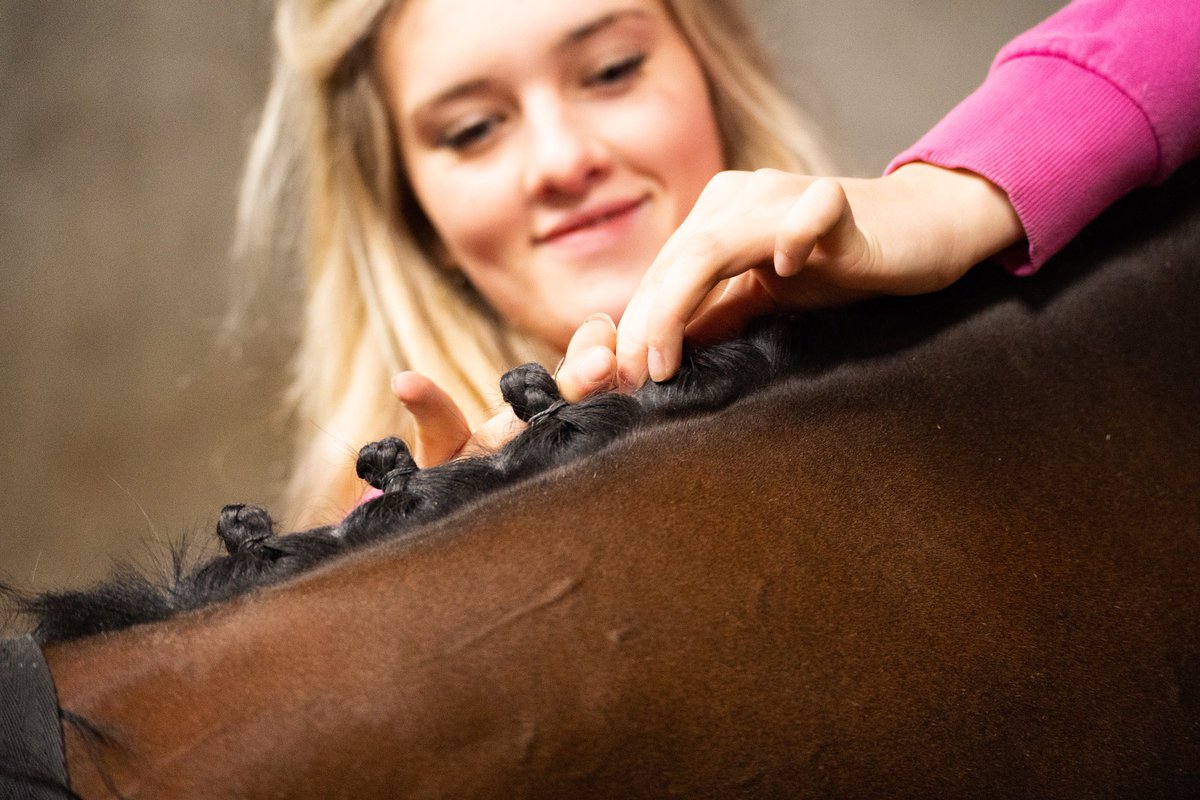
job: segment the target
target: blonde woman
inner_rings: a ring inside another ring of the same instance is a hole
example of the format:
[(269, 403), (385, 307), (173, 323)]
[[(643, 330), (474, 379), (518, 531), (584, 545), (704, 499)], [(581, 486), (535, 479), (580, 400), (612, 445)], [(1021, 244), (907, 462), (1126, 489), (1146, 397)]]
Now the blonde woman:
[[(1011, 199), (1022, 176), (926, 148), (906, 155), (888, 177), (873, 180), (815, 179), (829, 170), (808, 123), (782, 98), (732, 2), (724, 0), (531, 0), (518, 4), (479, 0), (281, 0), (276, 21), (278, 55), (275, 78), (244, 185), (241, 212), (243, 243), (280, 253), (299, 252), (307, 272), (306, 316), (291, 396), (303, 433), (289, 496), (295, 522), (312, 522), (342, 514), (362, 491), (350, 465), (357, 446), (391, 432), (412, 441), (419, 464), (439, 463), (475, 439), (505, 437), (494, 387), (503, 370), (533, 357), (552, 366), (565, 356), (558, 379), (568, 399), (605, 386), (630, 387), (674, 372), (683, 335), (719, 336), (772, 309), (842, 302), (876, 292), (912, 293), (943, 288), (977, 262), (1022, 241), (1030, 224)], [(1062, 13), (1104, 16), (1109, 0), (1082, 0)], [(1093, 211), (1086, 209), (1054, 229), (1079, 229)], [(1049, 255), (1032, 236), (1026, 250), (1035, 265)], [(1106, 146), (1125, 149), (1132, 134)], [(1138, 183), (1130, 179), (1105, 204)], [(1059, 149), (1081, 150), (1070, 136)], [(972, 124), (986, 114), (967, 108)]]
[[(243, 243), (281, 254), (301, 253), (306, 269), (306, 313), (290, 399), (300, 420), (301, 444), (288, 494), (291, 508), (305, 521), (336, 515), (352, 504), (362, 488), (352, 470), (352, 453), (360, 444), (390, 431), (415, 439), (415, 422), (390, 389), (391, 377), (412, 370), (429, 380), (404, 376), (397, 384), (415, 413), (427, 406), (436, 385), (452, 399), (471, 428), (490, 418), (498, 410), (497, 378), (513, 365), (535, 357), (553, 366), (562, 355), (571, 331), (597, 310), (617, 316), (647, 265), (715, 172), (725, 167), (746, 169), (767, 166), (800, 173), (822, 172), (828, 167), (808, 125), (789, 105), (771, 79), (736, 11), (727, 2), (536, 4), (481, 4), (483, 15), (446, 7), (452, 26), (465, 18), (490, 27), (490, 17), (540, 21), (553, 35), (622, 8), (643, 7), (672, 42), (712, 84), (711, 108), (702, 108), (711, 149), (640, 251), (632, 255), (629, 278), (604, 307), (585, 294), (549, 328), (526, 319), (520, 325), (495, 307), (470, 278), (470, 269), (445, 248), (416, 195), (397, 140), (409, 132), (395, 121), (392, 106), (402, 38), (421, 10), (438, 11), (438, 2), (282, 0), (274, 26), (279, 50), (273, 84), (245, 180), (241, 210)], [(625, 45), (627, 20), (581, 47)], [(490, 200), (470, 185), (462, 197), (468, 215), (487, 213)], [(565, 216), (583, 204), (568, 197), (552, 210)], [(623, 98), (610, 96), (597, 101), (607, 115)], [(627, 68), (602, 61), (587, 66), (596, 71)], [(441, 460), (442, 454), (417, 453), (422, 462)], [(525, 307), (537, 317), (548, 312), (531, 302)], [(613, 58), (579, 51), (572, 58)], [(680, 128), (692, 145), (691, 125)]]

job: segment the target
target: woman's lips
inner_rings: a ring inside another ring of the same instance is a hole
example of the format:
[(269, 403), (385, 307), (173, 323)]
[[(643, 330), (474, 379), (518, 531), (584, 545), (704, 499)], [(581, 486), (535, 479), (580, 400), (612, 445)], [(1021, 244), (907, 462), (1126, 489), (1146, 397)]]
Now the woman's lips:
[(535, 237), (535, 244), (552, 246), (579, 252), (589, 252), (606, 248), (620, 240), (636, 219), (637, 213), (646, 201), (646, 196), (633, 199), (596, 205), (583, 211), (572, 214), (561, 220), (542, 235)]

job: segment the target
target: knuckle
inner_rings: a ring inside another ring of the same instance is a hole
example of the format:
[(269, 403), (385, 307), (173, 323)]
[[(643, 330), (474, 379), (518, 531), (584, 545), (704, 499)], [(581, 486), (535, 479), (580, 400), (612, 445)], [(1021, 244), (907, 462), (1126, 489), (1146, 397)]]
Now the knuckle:
[(847, 198), (845, 188), (839, 179), (831, 177), (822, 177), (813, 182), (811, 189), (812, 191), (830, 199), (831, 201), (844, 204)]
[(726, 195), (731, 191), (741, 186), (745, 179), (747, 173), (735, 170), (724, 170), (715, 174), (706, 185), (701, 196), (713, 194)]
[(705, 262), (713, 258), (721, 251), (722, 245), (719, 235), (711, 229), (703, 229), (693, 233), (681, 246), (680, 261), (690, 264), (694, 262)]

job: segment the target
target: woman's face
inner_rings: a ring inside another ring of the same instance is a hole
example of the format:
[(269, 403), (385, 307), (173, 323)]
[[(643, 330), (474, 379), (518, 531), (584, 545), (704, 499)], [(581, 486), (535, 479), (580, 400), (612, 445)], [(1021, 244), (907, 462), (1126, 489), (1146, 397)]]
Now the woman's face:
[(561, 349), (588, 314), (602, 310), (618, 318), (659, 249), (689, 211), (709, 179), (723, 167), (721, 144), (704, 76), (690, 48), (657, 0), (526, 0), (498, 3), (494, 0), (404, 0), (383, 23), (377, 57), (407, 174), (453, 265), (459, 267), (493, 306), (513, 323)]

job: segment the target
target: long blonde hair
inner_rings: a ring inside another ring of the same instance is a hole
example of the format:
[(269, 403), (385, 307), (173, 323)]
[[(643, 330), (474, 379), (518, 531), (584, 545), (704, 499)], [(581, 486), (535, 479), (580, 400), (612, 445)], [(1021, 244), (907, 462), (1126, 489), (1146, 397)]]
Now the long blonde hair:
[[(270, 91), (248, 160), (238, 207), (238, 251), (258, 256), (261, 264), (285, 257), (305, 263), (305, 314), (287, 403), (299, 420), (299, 448), (287, 494), (290, 522), (307, 524), (343, 513), (361, 487), (353, 471), (353, 453), (361, 444), (390, 433), (406, 437), (413, 423), (389, 391), (389, 376), (407, 368), (426, 374), (455, 398), (473, 425), (489, 417), (498, 408), (498, 376), (516, 363), (557, 357), (498, 317), (466, 283), (438, 263), (432, 231), (400, 168), (393, 129), (373, 67), (375, 32), (394, 0), (278, 0), (274, 32), (278, 49)], [(782, 94), (733, 0), (662, 0), (707, 74), (727, 166), (732, 169), (771, 167), (815, 174), (829, 169), (811, 126)]]

